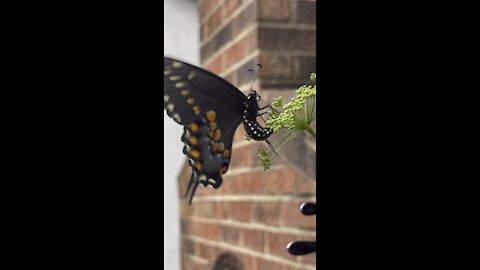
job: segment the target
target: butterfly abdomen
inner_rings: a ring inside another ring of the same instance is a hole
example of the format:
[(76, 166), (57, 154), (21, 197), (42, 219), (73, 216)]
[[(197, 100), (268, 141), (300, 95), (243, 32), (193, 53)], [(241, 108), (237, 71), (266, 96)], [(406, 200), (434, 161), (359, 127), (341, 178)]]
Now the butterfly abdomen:
[(258, 122), (250, 120), (246, 120), (243, 122), (245, 130), (249, 137), (255, 140), (256, 141), (263, 141), (267, 139), (272, 135), (273, 131), (273, 130), (267, 127), (263, 127), (258, 124)]

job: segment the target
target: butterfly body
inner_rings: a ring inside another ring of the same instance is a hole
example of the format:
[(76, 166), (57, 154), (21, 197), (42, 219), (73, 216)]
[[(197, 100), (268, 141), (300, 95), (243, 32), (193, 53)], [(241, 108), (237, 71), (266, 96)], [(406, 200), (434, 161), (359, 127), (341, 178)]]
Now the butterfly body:
[(244, 104), (245, 107), (243, 119), (243, 123), (245, 130), (249, 137), (257, 141), (261, 141), (265, 140), (269, 138), (273, 132), (270, 128), (266, 127), (262, 127), (256, 120), (257, 119), (260, 108), (258, 104), (259, 99), (256, 91), (252, 90), (252, 92), (248, 95)]
[(178, 123), (184, 126), (184, 133), (181, 140), (186, 144), (182, 152), (189, 158), (189, 164), (192, 169), (192, 174), (187, 189), (187, 194), (190, 198), (190, 203), (199, 184), (219, 188), (223, 181), (222, 177), (228, 170), (231, 159), (232, 144), (234, 134), (239, 125), (243, 123), (247, 134), (254, 140), (266, 140), (272, 133), (271, 129), (261, 127), (256, 120), (259, 115), (260, 108), (258, 102), (260, 98), (253, 89), (247, 97), (235, 87), (223, 79), (207, 71), (174, 59), (164, 58), (164, 108), (169, 116)]

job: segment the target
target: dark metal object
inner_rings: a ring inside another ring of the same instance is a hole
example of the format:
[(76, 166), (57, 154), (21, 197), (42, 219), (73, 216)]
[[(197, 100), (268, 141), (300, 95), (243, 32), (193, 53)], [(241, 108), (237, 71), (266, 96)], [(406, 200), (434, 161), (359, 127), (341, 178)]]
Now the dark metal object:
[[(292, 242), (287, 245), (287, 251), (292, 255), (297, 256), (301, 256), (306, 255), (310, 253), (316, 252), (316, 242), (302, 241), (294, 241), (296, 242)], [(302, 214), (307, 216), (316, 215), (316, 204), (314, 203), (305, 203), (301, 205), (300, 210)]]
[(316, 204), (314, 203), (304, 203), (300, 208), (301, 211), (303, 215), (309, 216), (312, 215), (316, 215)]
[(290, 254), (297, 256), (307, 255), (308, 254), (314, 252), (316, 252), (316, 242), (298, 241), (296, 242), (292, 242), (287, 246), (287, 250), (288, 250)]

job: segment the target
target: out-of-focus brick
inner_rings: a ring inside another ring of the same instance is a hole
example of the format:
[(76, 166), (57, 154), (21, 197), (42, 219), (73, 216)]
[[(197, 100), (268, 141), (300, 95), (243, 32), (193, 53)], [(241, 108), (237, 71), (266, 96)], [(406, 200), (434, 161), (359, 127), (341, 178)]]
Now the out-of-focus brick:
[(250, 5), (243, 9), (232, 21), (232, 30), (233, 36), (237, 36), (241, 33), (247, 28), (251, 25), (257, 22), (257, 6), (256, 1), (253, 1)]
[(215, 74), (219, 74), (225, 70), (226, 68), (226, 63), (225, 58), (226, 58), (225, 54), (220, 54), (209, 63), (210, 64), (205, 65), (205, 67), (204, 68)]
[(199, 4), (199, 17), (201, 21), (203, 21), (207, 15), (207, 14), (211, 12), (213, 8), (217, 6), (217, 4), (222, 0), (205, 0)]
[(184, 239), (182, 243), (182, 249), (185, 253), (193, 255), (196, 254), (196, 246), (197, 244), (193, 241), (188, 239)]
[(224, 13), (225, 18), (228, 18), (232, 16), (233, 14), (242, 3), (242, 0), (226, 0), (224, 5), (225, 7), (225, 15)]
[(294, 256), (290, 255), (286, 249), (286, 247), (290, 242), (299, 240), (297, 236), (298, 235), (293, 234), (283, 233), (267, 233), (266, 236), (267, 236), (268, 246), (268, 253), (274, 255), (285, 258), (285, 259), (296, 260), (296, 256)]
[(316, 23), (316, 2), (302, 1), (296, 1), (297, 7), (297, 21), (303, 23), (317, 24)]
[(240, 201), (238, 202), (230, 202), (230, 206), (229, 217), (233, 220), (243, 222), (249, 222), (251, 221), (252, 211), (252, 203), (248, 201)]
[(297, 29), (283, 28), (276, 28), (263, 26), (259, 28), (259, 46), (261, 49), (278, 50), (305, 50), (316, 51), (316, 30)]
[(273, 226), (279, 226), (280, 214), (280, 206), (278, 202), (256, 202), (255, 205), (254, 213), (255, 217), (255, 221), (262, 224)]
[(239, 229), (235, 227), (227, 226), (223, 226), (222, 229), (222, 242), (225, 243), (231, 244), (236, 246), (237, 245), (239, 244)]
[(240, 61), (240, 60), (246, 56), (246, 52), (247, 40), (248, 39), (244, 38), (240, 40), (237, 43), (232, 45), (225, 53), (226, 61), (226, 65), (227, 67), (231, 66)]
[(258, 0), (258, 12), (260, 20), (275, 21), (284, 21), (289, 19), (290, 15), (290, 1), (286, 0)]
[(269, 68), (262, 71), (262, 78), (291, 78), (293, 74), (292, 68), (293, 68), (292, 56), (284, 52), (263, 52), (260, 56), (260, 62), (265, 66)]
[(288, 226), (292, 226), (302, 228), (314, 229), (316, 226), (316, 216), (306, 216), (301, 213), (300, 208), (301, 204), (305, 201), (297, 201), (282, 202), (280, 209), (281, 209), (281, 220), (283, 225)]
[(295, 62), (295, 72), (294, 77), (299, 80), (308, 80), (307, 82), (308, 84), (312, 84), (312, 83), (309, 79), (311, 73), (316, 73), (316, 57), (312, 56), (303, 56), (299, 57), (296, 57)]
[(248, 269), (251, 270), (258, 270), (257, 266), (256, 265), (256, 259), (254, 257), (247, 255), (243, 255), (242, 257), (244, 264), (246, 270)]
[(243, 229), (243, 245), (248, 248), (254, 250), (261, 252), (264, 252), (265, 246), (265, 232), (259, 230)]

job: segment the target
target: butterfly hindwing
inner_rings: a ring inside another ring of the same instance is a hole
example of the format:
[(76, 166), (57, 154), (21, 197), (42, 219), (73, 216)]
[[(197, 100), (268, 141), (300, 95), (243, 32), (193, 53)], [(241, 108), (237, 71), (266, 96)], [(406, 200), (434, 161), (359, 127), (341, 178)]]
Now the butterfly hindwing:
[(187, 190), (187, 195), (190, 199), (190, 203), (199, 184), (206, 186), (210, 185), (215, 188), (219, 188), (223, 181), (222, 177), (228, 170), (231, 158), (233, 137), (238, 126), (242, 123), (244, 110), (244, 102), (246, 98), (239, 90), (229, 83), (215, 75), (204, 70), (176, 60), (164, 58), (164, 107), (167, 111), (167, 114), (177, 122), (184, 126), (184, 133), (181, 140), (185, 143), (184, 153), (190, 160), (189, 164), (192, 169), (192, 175)]

